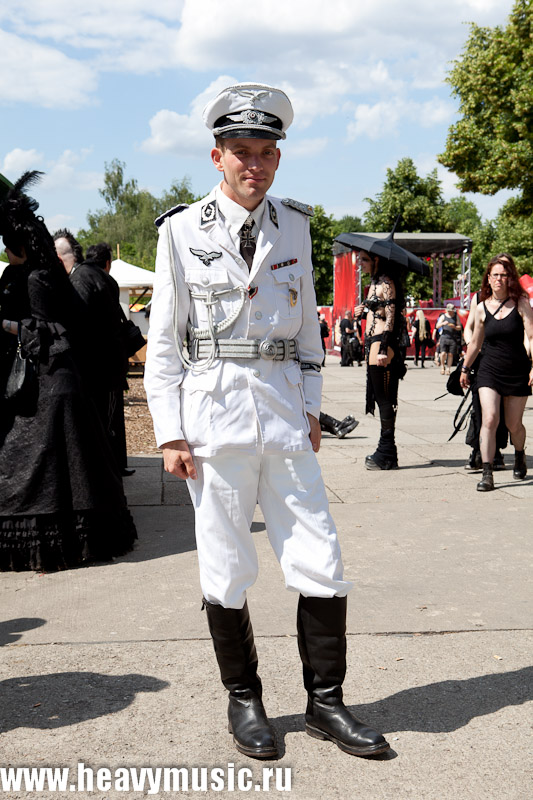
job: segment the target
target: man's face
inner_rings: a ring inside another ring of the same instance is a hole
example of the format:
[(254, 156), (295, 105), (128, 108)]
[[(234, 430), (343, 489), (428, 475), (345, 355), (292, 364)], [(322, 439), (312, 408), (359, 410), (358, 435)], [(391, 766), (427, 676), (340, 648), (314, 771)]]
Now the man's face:
[(224, 174), (222, 189), (229, 198), (250, 211), (257, 207), (271, 186), (279, 163), (281, 153), (277, 147), (275, 140), (250, 138), (224, 139), (224, 148), (215, 147), (211, 153), (212, 160), (218, 170)]

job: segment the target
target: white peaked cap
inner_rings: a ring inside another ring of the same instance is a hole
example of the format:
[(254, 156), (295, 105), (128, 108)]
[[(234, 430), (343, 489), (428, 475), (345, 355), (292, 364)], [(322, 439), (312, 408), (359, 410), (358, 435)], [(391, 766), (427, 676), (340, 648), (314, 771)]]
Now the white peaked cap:
[(206, 105), (203, 114), (203, 121), (216, 137), (229, 138), (251, 137), (255, 138), (286, 139), (285, 132), (292, 122), (294, 114), (290, 100), (283, 91), (263, 84), (241, 83), (224, 89)]

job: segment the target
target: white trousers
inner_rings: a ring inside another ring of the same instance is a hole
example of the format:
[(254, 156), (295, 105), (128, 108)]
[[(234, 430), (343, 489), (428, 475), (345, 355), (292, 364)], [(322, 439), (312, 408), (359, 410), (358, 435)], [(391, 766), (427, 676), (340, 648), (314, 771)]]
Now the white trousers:
[(225, 453), (205, 458), (194, 456), (198, 479), (187, 481), (195, 512), (197, 546), (202, 592), (207, 601), (228, 608), (243, 608), (247, 590), (255, 581), (258, 573), (257, 555), (250, 530), (256, 503), (260, 506), (265, 520), (268, 537), (283, 571), (287, 588), (307, 596), (320, 597), (345, 596), (353, 585), (343, 580), (343, 565), (335, 526), (328, 509), (328, 503), (319, 465), (313, 451), (298, 451), (289, 453), (253, 454), (248, 455)]

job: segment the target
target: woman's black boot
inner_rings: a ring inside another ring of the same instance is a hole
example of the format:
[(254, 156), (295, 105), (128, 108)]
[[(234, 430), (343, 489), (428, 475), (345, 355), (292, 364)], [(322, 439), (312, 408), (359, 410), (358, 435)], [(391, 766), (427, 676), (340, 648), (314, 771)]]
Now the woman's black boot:
[(377, 448), (375, 452), (365, 458), (365, 467), (369, 470), (387, 470), (398, 469), (397, 449), (395, 442), (395, 415), (391, 418), (381, 418), (381, 433)]
[(349, 712), (343, 702), (342, 685), (346, 670), (346, 597), (320, 598), (299, 596), (297, 624), (299, 650), (303, 666), (304, 685), (309, 695), (305, 717), (305, 731), (312, 737), (333, 742), (343, 751), (353, 755), (367, 756), (382, 753), (390, 747), (382, 735), (358, 720)]
[(527, 465), (526, 461), (525, 450), (515, 450), (515, 457), (513, 473), (513, 478), (517, 479), (522, 480), (526, 477), (527, 473)]
[(483, 462), (482, 466), (483, 472), (481, 481), (477, 485), (477, 491), (487, 492), (494, 490), (494, 486), (492, 464), (488, 462)]
[(246, 756), (264, 759), (276, 758), (278, 753), (273, 732), (268, 721), (262, 701), (262, 685), (257, 673), (257, 657), (247, 602), (242, 609), (226, 609), (221, 606), (210, 603), (204, 599), (204, 605), (223, 684), (229, 692), (229, 703), (228, 710), (229, 730), (232, 734), (237, 750)]

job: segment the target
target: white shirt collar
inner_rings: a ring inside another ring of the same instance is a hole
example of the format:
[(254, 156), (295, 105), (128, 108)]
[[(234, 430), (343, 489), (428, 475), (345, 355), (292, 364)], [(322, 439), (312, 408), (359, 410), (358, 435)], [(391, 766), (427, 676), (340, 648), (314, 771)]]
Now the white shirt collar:
[(220, 185), (215, 188), (215, 194), (218, 208), (224, 219), (225, 224), (238, 251), (240, 245), (239, 232), (249, 215), (251, 215), (257, 229), (256, 234), (261, 228), (266, 202), (264, 197), (261, 203), (251, 212), (232, 200), (224, 193)]

